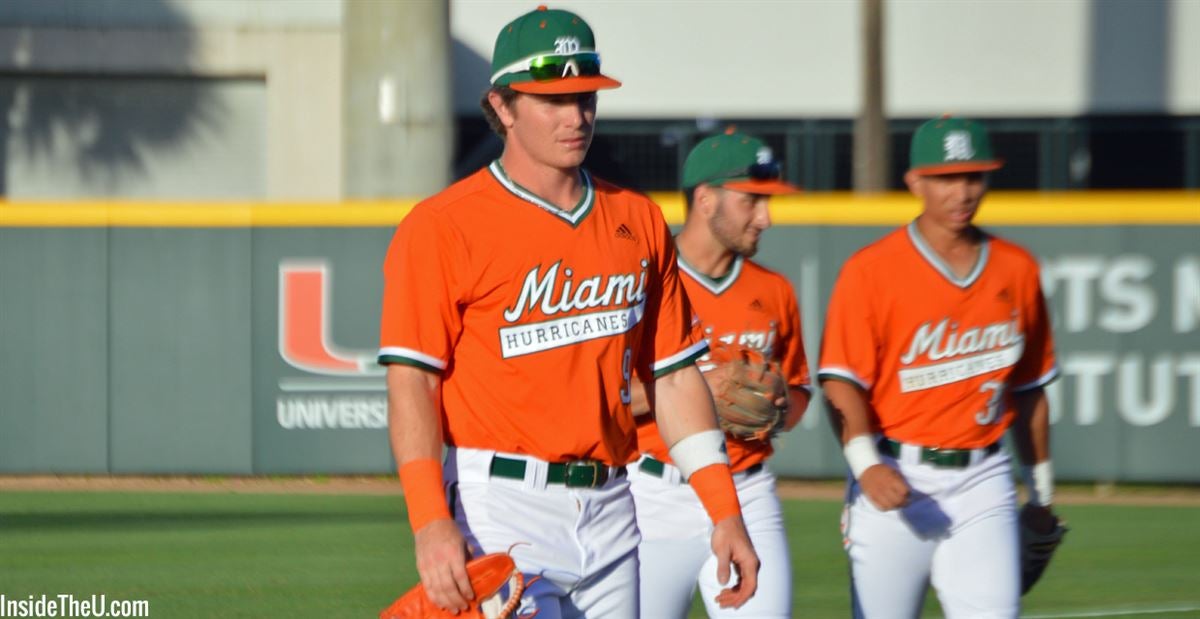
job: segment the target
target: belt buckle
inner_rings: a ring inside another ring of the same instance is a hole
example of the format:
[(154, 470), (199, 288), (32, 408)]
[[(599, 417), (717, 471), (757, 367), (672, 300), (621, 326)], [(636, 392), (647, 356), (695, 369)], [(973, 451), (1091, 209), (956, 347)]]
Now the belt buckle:
[(938, 446), (921, 447), (921, 460), (937, 466), (941, 466), (941, 448)]
[(957, 449), (944, 449), (939, 446), (928, 447), (923, 448), (922, 459), (927, 462), (939, 467), (950, 468), (963, 468), (970, 464), (970, 460), (971, 450)]
[[(572, 461), (567, 463), (567, 468), (565, 484), (570, 487), (581, 487), (594, 488), (604, 484), (607, 480), (607, 476), (601, 474), (607, 472), (606, 467), (602, 469), (602, 463), (595, 460), (584, 460), (582, 461)], [(583, 471), (586, 470), (591, 470), (591, 479), (585, 483), (576, 481), (576, 471)]]

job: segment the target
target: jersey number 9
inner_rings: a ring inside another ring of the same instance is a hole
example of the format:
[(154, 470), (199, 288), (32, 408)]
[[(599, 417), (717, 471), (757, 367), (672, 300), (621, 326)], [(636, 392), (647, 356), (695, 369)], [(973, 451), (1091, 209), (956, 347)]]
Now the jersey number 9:
[(630, 348), (626, 348), (623, 353), (622, 366), (622, 375), (624, 382), (624, 386), (619, 390), (619, 394), (622, 404), (629, 405), (632, 401), (632, 390), (631, 386), (632, 370), (632, 353)]

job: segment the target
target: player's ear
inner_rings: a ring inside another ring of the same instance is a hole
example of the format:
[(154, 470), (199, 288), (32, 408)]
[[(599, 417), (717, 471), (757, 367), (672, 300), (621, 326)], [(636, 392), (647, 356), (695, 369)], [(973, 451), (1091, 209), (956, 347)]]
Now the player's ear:
[[(506, 130), (510, 130), (513, 126), (515, 121), (515, 113), (516, 97), (509, 103), (505, 103), (502, 95), (494, 90), (490, 90), (487, 95), (488, 101), (500, 122), (504, 126)], [(521, 96), (517, 95), (518, 99)]]
[(910, 192), (915, 196), (919, 198), (922, 197), (922, 189), (921, 184), (922, 178), (917, 172), (910, 170), (904, 174), (904, 180)]
[(715, 210), (718, 198), (718, 190), (709, 185), (705, 184), (696, 185), (695, 192), (695, 207), (700, 215), (706, 218), (710, 216)]

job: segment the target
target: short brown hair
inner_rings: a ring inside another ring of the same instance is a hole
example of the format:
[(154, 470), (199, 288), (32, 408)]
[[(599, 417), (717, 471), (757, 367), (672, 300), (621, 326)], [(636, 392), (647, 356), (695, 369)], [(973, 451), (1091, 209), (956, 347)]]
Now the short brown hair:
[(685, 214), (690, 213), (695, 202), (695, 194), (698, 186), (693, 186), (693, 187), (684, 189), (685, 207)]
[(493, 86), (484, 92), (481, 99), (480, 105), (486, 119), (491, 129), (502, 139), (506, 137), (506, 129), (499, 118), (489, 101), (489, 94), (494, 91), (500, 96), (502, 101), (505, 106), (510, 106), (519, 93), (508, 86)]

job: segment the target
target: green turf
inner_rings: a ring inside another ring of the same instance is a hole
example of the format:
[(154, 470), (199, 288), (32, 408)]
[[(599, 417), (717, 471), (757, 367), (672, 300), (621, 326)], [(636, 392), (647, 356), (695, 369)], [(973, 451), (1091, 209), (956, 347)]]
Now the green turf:
[[(111, 599), (149, 599), (152, 617), (370, 617), (415, 580), (410, 537), (400, 497), (357, 496), (118, 493), (7, 493), (0, 494), (0, 594), (19, 599), (31, 594), (105, 594)], [(1200, 507), (1067, 506), (1061, 510), (1074, 528), (1044, 582), (1026, 600), (1026, 613), (1047, 614), (1092, 610), (1200, 605)], [(794, 565), (796, 615), (815, 618), (848, 616), (846, 565), (838, 531), (839, 504), (826, 501), (789, 501), (785, 503)], [(1196, 612), (1156, 615), (1169, 618), (1200, 615)], [(928, 616), (938, 616), (932, 599)]]

